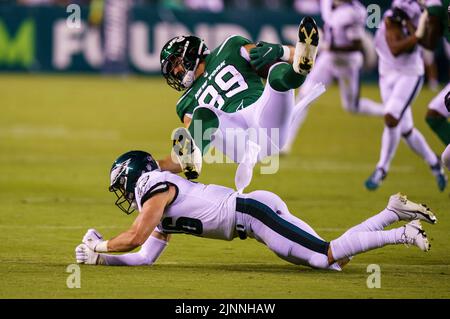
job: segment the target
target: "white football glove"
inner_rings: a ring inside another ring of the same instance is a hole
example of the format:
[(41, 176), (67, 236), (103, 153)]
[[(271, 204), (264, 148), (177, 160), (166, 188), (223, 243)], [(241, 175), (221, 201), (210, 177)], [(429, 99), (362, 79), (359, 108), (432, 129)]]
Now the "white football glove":
[(89, 229), (84, 236), (82, 240), (82, 242), (92, 250), (92, 251), (97, 252), (105, 252), (107, 251), (106, 246), (106, 241), (105, 241), (100, 233), (94, 229)]
[(92, 265), (96, 265), (98, 260), (99, 254), (95, 252), (91, 249), (85, 244), (81, 244), (76, 247), (75, 252), (76, 259), (77, 263), (82, 264)]

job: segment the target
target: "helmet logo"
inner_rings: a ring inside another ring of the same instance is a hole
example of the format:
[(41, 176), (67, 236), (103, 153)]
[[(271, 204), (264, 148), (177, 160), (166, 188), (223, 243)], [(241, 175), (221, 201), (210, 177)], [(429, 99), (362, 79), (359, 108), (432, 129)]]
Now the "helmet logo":
[[(115, 168), (111, 171), (111, 185), (114, 185), (124, 172), (126, 173), (124, 174), (128, 174), (129, 169), (129, 165), (131, 161), (131, 158), (121, 163), (117, 164), (116, 164)], [(126, 180), (125, 183), (123, 184), (126, 184)]]

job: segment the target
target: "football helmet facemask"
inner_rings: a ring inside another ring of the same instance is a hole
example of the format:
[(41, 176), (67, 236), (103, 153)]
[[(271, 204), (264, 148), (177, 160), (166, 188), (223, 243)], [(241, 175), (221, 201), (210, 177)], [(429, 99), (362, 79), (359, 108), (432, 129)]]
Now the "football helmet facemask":
[(157, 163), (149, 153), (142, 151), (130, 151), (123, 154), (115, 160), (110, 171), (110, 182), (109, 191), (115, 193), (117, 197), (115, 204), (117, 206), (126, 214), (130, 214), (137, 208), (134, 191), (138, 180), (143, 173), (160, 169)]
[(169, 86), (170, 86), (178, 91), (182, 91), (190, 87), (193, 83), (195, 79), (195, 72), (201, 59), (202, 59), (210, 52), (203, 40), (195, 36), (178, 36), (168, 41), (161, 50), (160, 58), (161, 68), (161, 72), (166, 79)]

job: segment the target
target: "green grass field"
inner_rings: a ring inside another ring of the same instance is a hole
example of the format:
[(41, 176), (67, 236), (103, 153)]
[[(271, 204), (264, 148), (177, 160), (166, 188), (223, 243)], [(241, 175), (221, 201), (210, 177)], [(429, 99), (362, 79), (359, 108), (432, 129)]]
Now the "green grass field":
[[(427, 166), (402, 143), (399, 148), (390, 173), (382, 187), (376, 192), (367, 192), (362, 184), (377, 163), (383, 123), (380, 119), (349, 115), (341, 109), (337, 87), (331, 87), (312, 108), (308, 118), (301, 130), (292, 155), (281, 159), (279, 172), (275, 175), (255, 174), (252, 184), (247, 190), (264, 189), (275, 192), (286, 201), (292, 212), (310, 224), (327, 240), (335, 238), (348, 228), (384, 208), (389, 195), (401, 190), (415, 201), (427, 203), (437, 214), (439, 221), (435, 226), (424, 224), (432, 242), (432, 250), (425, 254), (415, 247), (391, 246), (358, 256), (340, 273), (319, 271), (286, 263), (254, 240), (217, 241), (185, 235), (175, 235), (164, 255), (151, 267), (81, 267), (81, 289), (70, 289), (66, 286), (67, 266), (75, 262), (74, 249), (88, 228), (95, 227), (106, 237), (114, 236), (132, 223), (133, 215), (127, 216), (114, 206), (115, 196), (108, 192), (109, 170), (114, 159), (120, 154), (131, 149), (149, 149), (155, 157), (166, 156), (171, 145), (169, 138), (173, 128), (179, 124), (174, 108), (178, 94), (158, 78), (115, 78), (74, 76), (0, 75), (0, 298), (450, 298), (450, 204), (449, 191), (440, 193)], [(443, 146), (422, 120), (433, 93), (424, 89), (414, 105), (416, 126), (422, 131), (436, 152), (442, 152)], [(200, 182), (234, 186), (235, 165), (205, 164)], [(368, 289), (366, 285), (368, 264), (378, 264), (381, 268), (381, 289)], [(362, 95), (379, 100), (378, 87), (363, 86)]]

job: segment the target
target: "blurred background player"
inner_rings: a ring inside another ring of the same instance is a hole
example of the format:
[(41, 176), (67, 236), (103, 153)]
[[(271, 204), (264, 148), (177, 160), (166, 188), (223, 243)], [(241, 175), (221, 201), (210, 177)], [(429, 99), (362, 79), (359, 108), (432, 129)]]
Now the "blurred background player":
[(390, 165), (402, 136), (409, 147), (426, 161), (435, 177), (439, 190), (443, 191), (447, 184), (447, 178), (444, 173), (440, 159), (431, 149), (424, 137), (414, 126), (411, 105), (419, 93), (423, 84), (424, 66), (421, 52), (415, 32), (421, 15), (421, 7), (417, 1), (403, 0), (394, 0), (391, 9), (386, 12), (382, 23), (376, 34), (375, 40), (377, 52), (379, 57), (379, 72), (380, 76), (379, 83), (381, 94), (384, 105), (384, 118), (385, 126), (382, 136), (380, 157), (375, 170), (365, 183), (366, 188), (370, 190), (377, 189), (388, 173)]
[[(367, 14), (366, 8), (358, 0), (321, 0), (321, 15), (324, 22), (322, 39), (319, 48), (319, 53), (315, 67), (299, 90), (299, 98), (306, 94), (318, 83), (322, 83), (327, 86), (337, 79), (340, 90), (341, 104), (344, 109), (351, 113), (378, 116), (383, 116), (383, 106), (369, 99), (360, 97), (360, 75), (364, 62), (363, 50), (366, 40), (365, 29)], [(299, 130), (308, 113), (306, 108), (303, 113), (295, 118), (290, 136), (288, 141), (283, 149), (284, 154), (289, 154)]]
[[(340, 271), (345, 264), (355, 255), (387, 245), (405, 244), (418, 246), (422, 251), (428, 251), (430, 247), (426, 234), (422, 228), (420, 220), (433, 224), (438, 220), (428, 207), (411, 202), (403, 195), (397, 194), (390, 197), (387, 207), (378, 214), (353, 227), (338, 238), (329, 242), (322, 239), (309, 225), (290, 213), (286, 204), (274, 193), (260, 190), (245, 194), (240, 194), (229, 188), (217, 185), (207, 185), (192, 182), (169, 172), (161, 172), (156, 162), (149, 153), (139, 151), (131, 151), (121, 155), (113, 164), (110, 173), (110, 191), (115, 192), (117, 196), (116, 205), (127, 214), (132, 213), (136, 207), (139, 213), (132, 225), (128, 230), (109, 240), (105, 240), (95, 229), (89, 229), (82, 240), (82, 244), (76, 247), (76, 262), (91, 265), (118, 265), (127, 266), (150, 265), (154, 263), (165, 249), (170, 238), (170, 234), (184, 233), (206, 238), (226, 240), (253, 238), (264, 244), (279, 257), (293, 264)], [(406, 225), (389, 230), (384, 228), (399, 221), (412, 221)], [(140, 252), (118, 255), (104, 254), (108, 252), (128, 252), (141, 246)]]
[[(425, 0), (426, 10), (422, 15), (415, 35), (420, 39), (419, 43), (426, 48), (432, 50), (436, 49), (441, 38), (444, 37), (447, 44), (450, 42), (450, 0)], [(426, 116), (426, 121), (429, 126), (446, 146), (450, 144), (450, 124), (448, 120), (450, 113), (448, 106), (448, 95), (450, 91), (450, 83), (447, 83), (443, 90), (430, 102)], [(446, 150), (443, 154), (443, 161), (450, 164), (450, 151)]]
[(323, 41), (320, 46), (322, 51), (318, 57), (316, 65), (307, 79), (300, 89), (300, 95), (307, 93), (315, 83), (331, 84), (333, 80), (337, 80), (339, 84), (341, 97), (341, 102), (344, 109), (352, 113), (380, 116), (383, 116), (383, 106), (366, 98), (360, 98), (360, 74), (364, 59), (362, 51), (363, 50), (362, 39), (365, 32), (367, 13), (366, 9), (358, 0), (321, 0), (321, 13), (324, 23), (323, 30), (324, 34)]

